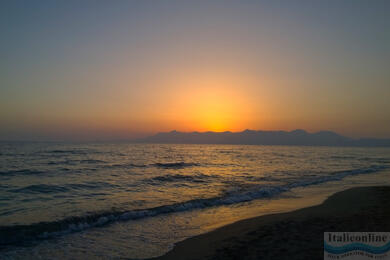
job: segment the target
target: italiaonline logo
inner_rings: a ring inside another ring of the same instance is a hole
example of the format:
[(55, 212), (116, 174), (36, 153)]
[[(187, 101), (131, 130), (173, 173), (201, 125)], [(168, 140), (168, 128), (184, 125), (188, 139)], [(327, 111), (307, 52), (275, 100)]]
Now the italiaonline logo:
[(346, 259), (350, 260), (369, 259), (384, 259), (382, 260), (390, 259), (390, 232), (324, 232), (324, 259)]

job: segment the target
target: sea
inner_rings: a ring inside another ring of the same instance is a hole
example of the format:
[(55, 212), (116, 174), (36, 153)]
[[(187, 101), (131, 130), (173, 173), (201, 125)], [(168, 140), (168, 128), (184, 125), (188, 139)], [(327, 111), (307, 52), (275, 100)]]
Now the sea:
[(122, 143), (19, 143), (0, 143), (0, 259), (144, 259), (161, 255), (172, 249), (174, 244), (187, 238), (205, 233), (227, 224), (252, 217), (283, 212), (318, 204), (334, 193), (352, 187), (363, 186), (390, 185), (390, 148), (282, 146), (240, 145), (146, 144)]

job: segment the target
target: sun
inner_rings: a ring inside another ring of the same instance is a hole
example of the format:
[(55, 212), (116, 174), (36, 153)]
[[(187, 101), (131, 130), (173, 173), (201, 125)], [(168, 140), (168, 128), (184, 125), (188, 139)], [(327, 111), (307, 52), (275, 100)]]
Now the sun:
[(181, 126), (175, 127), (187, 131), (212, 131), (217, 132), (232, 131), (236, 131), (248, 128), (248, 123), (253, 116), (254, 110), (252, 109), (253, 105), (249, 96), (244, 92), (240, 90), (246, 85), (244, 81), (237, 80), (231, 75), (218, 75), (203, 74), (205, 75), (190, 76), (183, 80), (177, 80), (174, 98), (171, 98), (169, 118)]
[(202, 97), (201, 102), (194, 106), (193, 111), (193, 117), (197, 128), (204, 130), (211, 131), (224, 131), (230, 129), (234, 123), (232, 116), (234, 113), (234, 109), (231, 105), (227, 100), (210, 96)]
[(189, 116), (192, 120), (194, 129), (204, 131), (214, 131), (219, 132), (231, 130), (240, 129), (240, 120), (244, 116), (243, 107), (238, 98), (225, 90), (217, 89), (207, 89), (193, 94), (188, 103)]

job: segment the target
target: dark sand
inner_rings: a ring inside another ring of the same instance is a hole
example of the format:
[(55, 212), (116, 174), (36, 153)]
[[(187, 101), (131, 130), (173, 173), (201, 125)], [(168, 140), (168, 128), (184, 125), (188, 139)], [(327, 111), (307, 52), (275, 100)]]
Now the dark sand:
[(220, 228), (214, 231), (182, 241), (176, 244), (173, 250), (162, 256), (154, 259), (164, 260), (169, 259), (277, 259), (323, 259), (323, 233), (327, 231), (381, 231), (386, 232), (390, 231), (390, 187), (366, 187), (354, 188), (334, 194), (320, 205), (302, 209), (287, 213), (262, 216), (237, 222)]

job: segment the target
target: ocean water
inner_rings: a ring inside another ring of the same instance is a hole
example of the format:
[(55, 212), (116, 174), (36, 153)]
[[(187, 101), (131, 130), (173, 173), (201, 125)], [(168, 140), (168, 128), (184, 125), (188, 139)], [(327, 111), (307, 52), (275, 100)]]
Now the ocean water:
[(58, 143), (0, 143), (0, 259), (83, 259), (87, 258), (106, 259), (128, 258), (133, 259), (145, 258), (160, 255), (172, 248), (173, 243), (243, 218), (296, 208), (304, 201), (334, 190), (352, 186), (390, 184), (390, 148), (374, 148), (226, 145), (190, 145), (103, 143), (72, 144)]

